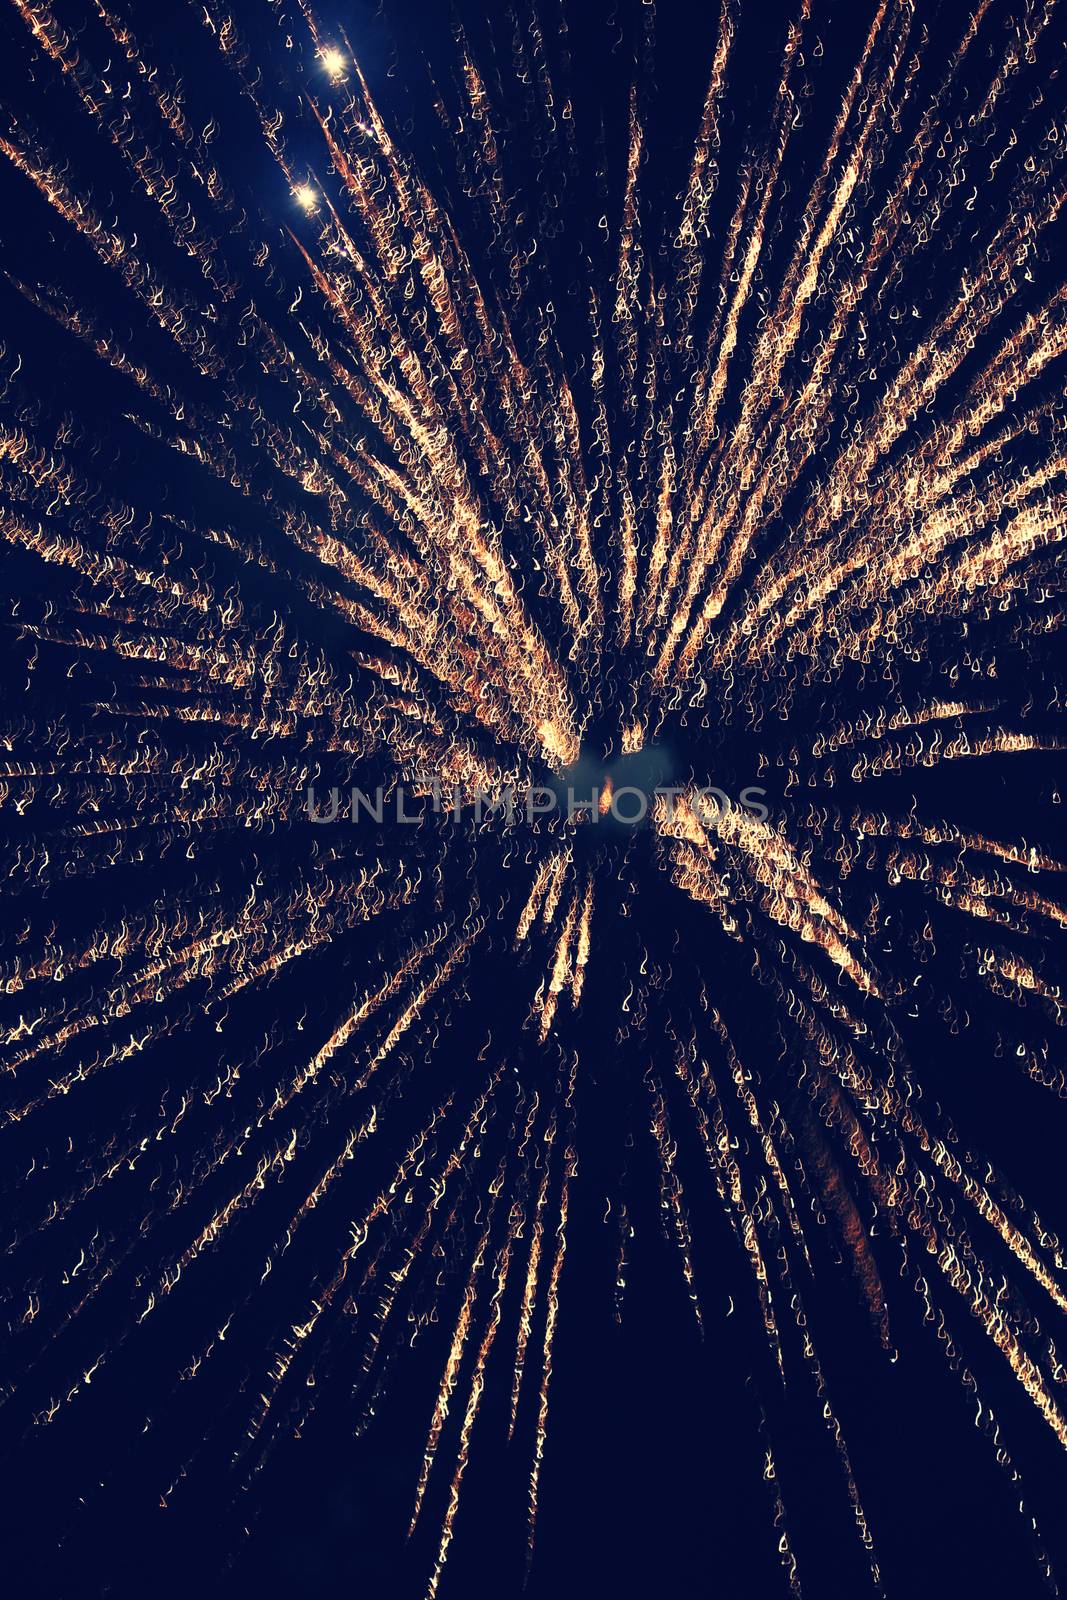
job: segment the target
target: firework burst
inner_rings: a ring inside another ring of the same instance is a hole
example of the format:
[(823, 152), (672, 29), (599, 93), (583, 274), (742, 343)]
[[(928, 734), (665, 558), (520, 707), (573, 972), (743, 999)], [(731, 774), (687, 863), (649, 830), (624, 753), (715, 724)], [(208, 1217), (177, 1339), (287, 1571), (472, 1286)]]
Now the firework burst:
[[(555, 1429), (581, 1401), (572, 1372), (638, 1320), (643, 1387), (655, 1392), (673, 1358), (730, 1393), (700, 1430), (703, 1480), (749, 1508), (726, 1565), (762, 1593), (918, 1592), (901, 1545), (878, 1399), (857, 1399), (857, 1371), (937, 1429), (960, 1406), (985, 1440), (1029, 1581), (1058, 1591), (1041, 1509), (1067, 1430), (1061, 1345), (1067, 1285), (1046, 1161), (1064, 1084), (1058, 935), (1067, 921), (1056, 835), (1066, 458), (1062, 393), (1067, 291), (1056, 269), (1064, 195), (1063, 30), (1054, 0), (957, 8), (878, 0), (846, 25), (813, 0), (761, 11), (727, 0), (687, 40), (705, 78), (683, 138), (661, 81), (674, 17), (646, 5), (576, 19), (556, 3), (452, 20), (430, 71), (411, 48), (392, 65), (304, 0), (137, 15), (127, 3), (11, 3), (12, 77), (0, 134), (8, 219), (0, 448), (5, 589), (3, 1052), (8, 1358), (2, 1414), (23, 1475), (13, 1505), (44, 1592), (59, 1594), (135, 1505), (212, 1527), (219, 1567), (248, 1559), (300, 1449), (374, 1463), (383, 1525), (354, 1533), (356, 1573), (405, 1536), (411, 1593), (513, 1592), (538, 1582)], [(466, 1554), (500, 1517), (499, 1577)], [(1029, 1154), (1042, 1217), (1004, 1174)]]

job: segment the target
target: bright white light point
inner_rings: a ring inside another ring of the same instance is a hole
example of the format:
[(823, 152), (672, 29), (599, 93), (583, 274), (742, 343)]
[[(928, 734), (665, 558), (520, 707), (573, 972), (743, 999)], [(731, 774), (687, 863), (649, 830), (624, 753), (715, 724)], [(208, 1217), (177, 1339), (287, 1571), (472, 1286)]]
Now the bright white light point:
[(310, 212), (317, 208), (317, 196), (313, 187), (308, 184), (300, 184), (294, 190), (294, 197), (297, 201), (306, 211)]
[(335, 47), (326, 47), (320, 51), (320, 58), (324, 68), (331, 77), (338, 77), (343, 73), (346, 63), (344, 54)]

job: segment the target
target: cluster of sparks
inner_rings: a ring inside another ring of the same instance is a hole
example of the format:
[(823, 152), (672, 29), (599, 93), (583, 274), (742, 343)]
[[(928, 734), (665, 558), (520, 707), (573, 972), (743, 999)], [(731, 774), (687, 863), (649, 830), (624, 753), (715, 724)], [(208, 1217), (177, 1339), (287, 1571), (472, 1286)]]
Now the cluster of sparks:
[[(583, 1077), (594, 1049), (635, 1069), (662, 1181), (660, 1214), (699, 1327), (721, 1312), (701, 1267), (689, 1199), (701, 1187), (721, 1206), (779, 1378), (813, 1385), (876, 1593), (878, 1548), (808, 1315), (812, 1230), (834, 1236), (888, 1360), (895, 1350), (884, 1272), (894, 1258), (1012, 1485), (1048, 1585), (1056, 1581), (1000, 1425), (952, 1329), (972, 1316), (1064, 1448), (1067, 1368), (1054, 1329), (1067, 1304), (1067, 1262), (1058, 1236), (921, 1091), (908, 1018), (957, 1034), (969, 1021), (950, 968), (980, 1000), (1001, 1066), (1062, 1099), (1064, 998), (1048, 942), (1067, 922), (1062, 862), (1044, 845), (940, 814), (948, 767), (1046, 770), (1062, 745), (1048, 657), (1062, 627), (1067, 456), (1057, 363), (1067, 350), (1067, 290), (1048, 269), (1067, 178), (1067, 127), (1050, 90), (1063, 53), (1055, 0), (977, 1), (937, 52), (911, 0), (876, 0), (811, 164), (796, 157), (823, 51), (818, 0), (795, 0), (759, 116), (737, 161), (721, 158), (747, 7), (725, 0), (706, 30), (710, 77), (678, 206), (658, 236), (644, 189), (654, 8), (641, 6), (624, 152), (580, 252), (582, 352), (559, 320), (538, 239), (565, 223), (582, 167), (563, 9), (508, 15), (511, 99), (456, 24), (456, 80), (434, 105), (466, 220), (402, 148), (363, 76), (359, 48), (304, 0), (264, 7), (303, 83), (290, 98), (222, 0), (189, 10), (234, 99), (201, 126), (178, 79), (139, 42), (122, 0), (95, 0), (78, 27), (44, 0), (10, 0), (42, 85), (68, 99), (108, 185), (19, 110), (5, 112), (0, 152), (79, 255), (62, 283), (9, 268), (8, 285), (123, 393), (120, 423), (41, 402), (14, 327), (5, 342), (0, 447), (11, 688), (0, 736), (7, 916), (2, 949), (6, 1314), (16, 1342), (2, 1397), (15, 1440), (58, 1429), (138, 1358), (137, 1434), (172, 1426), (176, 1459), (157, 1495), (168, 1505), (216, 1450), (238, 1496), (316, 1408), (320, 1372), (346, 1370), (359, 1430), (370, 1424), (406, 1345), (440, 1336), (443, 1366), (413, 1490), (412, 1527), (439, 1508), (428, 1596), (442, 1583), (487, 1385), (506, 1388), (509, 1450), (527, 1446), (527, 1571), (534, 1559), (571, 1210), (580, 1188)], [(687, 770), (632, 837), (603, 850), (592, 818), (466, 822), (464, 796), (553, 781), (599, 741), (603, 761), (670, 743)], [(744, 1057), (725, 997), (642, 911), (647, 873), (744, 959), (782, 1055), (775, 1073)], [(315, 827), (304, 796), (372, 774), (428, 806), (417, 829)], [(219, 131), (230, 111), (254, 120), (276, 183), (264, 212), (248, 209)], [(708, 742), (769, 795), (767, 816), (698, 802)], [(787, 1592), (802, 1593), (785, 1489), (767, 1443), (768, 1518)], [(526, 1003), (513, 1028), (488, 1024), (480, 988), (489, 961), (511, 963)], [(627, 950), (615, 1032), (582, 1031), (589, 985)], [(608, 1197), (618, 1247), (616, 1316), (625, 1316), (629, 1222), (623, 1194)], [(524, 140), (541, 161), (539, 196), (521, 205), (508, 151)], [(159, 481), (123, 473), (129, 435)], [(457, 795), (450, 818), (428, 809), (431, 779)]]

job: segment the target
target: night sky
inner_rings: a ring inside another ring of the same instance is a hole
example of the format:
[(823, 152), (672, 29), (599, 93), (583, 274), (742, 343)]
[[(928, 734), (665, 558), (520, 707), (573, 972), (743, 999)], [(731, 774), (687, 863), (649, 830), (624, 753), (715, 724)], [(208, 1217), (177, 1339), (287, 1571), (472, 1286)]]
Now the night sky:
[[(675, 1600), (1046, 1597), (1067, 1581), (1064, 960), (1062, 538), (1067, 525), (1064, 20), (1056, 0), (707, 0), (350, 1), (7, 0), (0, 65), (0, 859), (1, 1315), (0, 1538), (17, 1597), (348, 1594), (396, 1600), (670, 1595)], [(383, 814), (348, 814), (354, 786)]]

